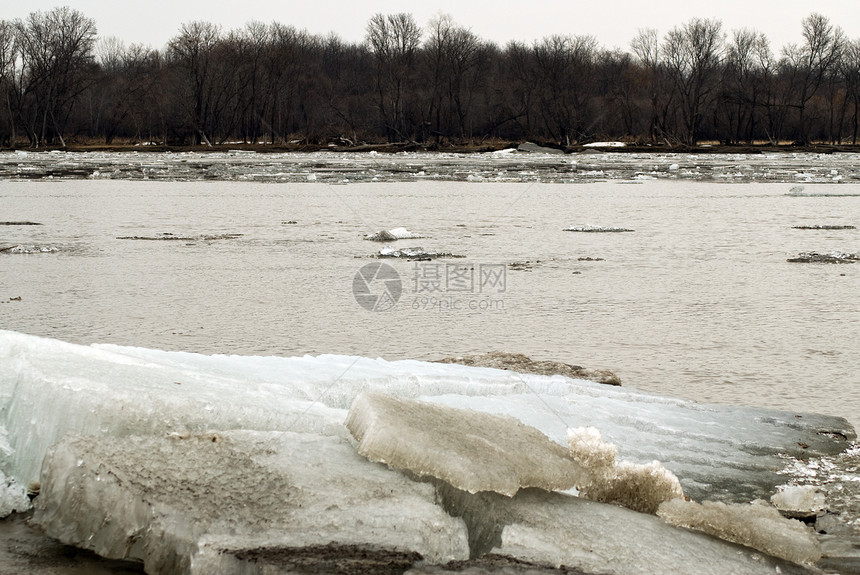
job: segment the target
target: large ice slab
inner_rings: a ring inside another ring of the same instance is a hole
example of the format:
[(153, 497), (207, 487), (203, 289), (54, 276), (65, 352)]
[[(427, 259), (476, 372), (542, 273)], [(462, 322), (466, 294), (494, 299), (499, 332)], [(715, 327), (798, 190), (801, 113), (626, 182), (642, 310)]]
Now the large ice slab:
[(750, 408), (707, 405), (564, 377), (514, 373), (502, 370), (406, 360), (400, 361), (329, 355), (290, 358), (214, 356), (107, 345), (83, 346), (0, 330), (0, 470), (21, 485), (37, 480), (42, 458), (51, 445), (71, 435), (119, 436), (219, 429), (249, 429), (267, 431), (297, 431), (345, 437), (349, 434), (343, 424), (349, 407), (360, 392), (371, 391), (487, 413), (511, 416), (537, 429), (561, 446), (567, 446), (567, 428), (596, 427), (605, 440), (618, 446), (618, 459), (641, 463), (657, 460), (678, 476), (686, 494), (697, 500), (749, 501), (757, 497), (768, 499), (779, 485), (791, 482), (792, 474), (780, 475), (787, 462), (783, 455), (802, 459), (840, 453), (856, 435), (843, 418)]
[(37, 499), (34, 520), (55, 538), (110, 558), (142, 560), (150, 574), (182, 574), (241, 573), (249, 557), (271, 555), (287, 557), (301, 549), (329, 546), (342, 553), (357, 552), (412, 555), (437, 564), (469, 557), (465, 524), (436, 506), (434, 488), (362, 458), (346, 440), (309, 434), (235, 431), (172, 437), (80, 438), (60, 443), (47, 453), (42, 471), (42, 491)]
[(358, 452), (373, 461), (384, 463), (395, 469), (407, 470), (420, 477), (429, 476), (441, 479), (466, 492), (491, 491), (511, 496), (523, 487), (537, 487), (547, 490), (566, 490), (591, 481), (590, 474), (570, 457), (567, 451), (534, 428), (526, 426), (513, 417), (491, 415), (377, 394), (363, 393), (355, 399), (345, 424), (358, 442)]

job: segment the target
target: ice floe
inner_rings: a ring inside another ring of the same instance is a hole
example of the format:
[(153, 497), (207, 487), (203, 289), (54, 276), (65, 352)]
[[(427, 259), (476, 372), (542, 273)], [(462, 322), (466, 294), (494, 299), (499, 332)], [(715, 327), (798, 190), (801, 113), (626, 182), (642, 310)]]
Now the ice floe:
[(788, 258), (787, 261), (793, 263), (823, 263), (842, 264), (853, 263), (860, 260), (860, 254), (854, 254), (834, 251), (829, 253), (809, 252), (801, 252), (796, 257)]
[(164, 232), (153, 235), (141, 236), (119, 236), (115, 239), (126, 240), (161, 241), (184, 241), (188, 242), (238, 239), (244, 235), (240, 233), (202, 234), (190, 236), (186, 235), (178, 235), (168, 232)]
[(635, 230), (621, 227), (607, 227), (599, 226), (585, 225), (583, 226), (571, 226), (562, 230), (564, 231), (590, 233), (611, 233), (632, 232)]
[(6, 246), (0, 246), (0, 253), (15, 254), (29, 254), (52, 253), (60, 252), (61, 248), (57, 246), (53, 245), (18, 244), (17, 244), (16, 245)]
[(383, 248), (378, 252), (377, 257), (384, 258), (398, 258), (421, 259), (446, 258), (462, 258), (463, 256), (444, 251), (427, 250), (421, 247), (408, 247), (406, 248)]
[(425, 237), (419, 234), (413, 233), (403, 227), (399, 227), (388, 230), (382, 230), (376, 233), (365, 235), (364, 239), (372, 241), (393, 241), (403, 239), (420, 239)]
[(856, 229), (856, 226), (850, 225), (799, 225), (791, 227), (794, 229), (807, 230), (851, 230)]

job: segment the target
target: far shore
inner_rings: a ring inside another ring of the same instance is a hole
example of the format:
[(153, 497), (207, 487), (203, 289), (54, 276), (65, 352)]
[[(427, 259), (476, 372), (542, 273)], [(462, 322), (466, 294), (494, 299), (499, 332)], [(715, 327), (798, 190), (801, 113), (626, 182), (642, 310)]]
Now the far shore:
[[(389, 153), (410, 152), (479, 153), (495, 152), (516, 147), (525, 142), (499, 141), (463, 143), (420, 143), (416, 142), (351, 144), (340, 142), (322, 144), (302, 142), (280, 144), (225, 143), (211, 145), (177, 145), (128, 143), (101, 144), (92, 142), (84, 143), (71, 142), (64, 146), (31, 147), (24, 145), (0, 147), (0, 152), (48, 152), (52, 151), (73, 152), (176, 152), (217, 153), (230, 152), (281, 153), (306, 153), (324, 151), (361, 153), (366, 152)], [(597, 142), (586, 143), (568, 146), (538, 141), (536, 145), (563, 153), (620, 153), (741, 154), (781, 153), (860, 153), (860, 144), (837, 144), (815, 143), (804, 145), (792, 143), (779, 143), (728, 144), (717, 142), (704, 142), (694, 146), (632, 142), (625, 142), (623, 146), (599, 146)]]

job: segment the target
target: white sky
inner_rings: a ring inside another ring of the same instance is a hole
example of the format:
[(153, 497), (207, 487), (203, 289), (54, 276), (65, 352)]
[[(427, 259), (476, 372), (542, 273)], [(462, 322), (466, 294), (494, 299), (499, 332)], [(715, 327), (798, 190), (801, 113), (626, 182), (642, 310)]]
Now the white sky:
[(411, 12), (422, 26), (439, 13), (450, 14), (458, 24), (469, 28), (483, 39), (496, 41), (501, 46), (511, 40), (530, 42), (552, 34), (592, 34), (604, 47), (628, 49), (630, 41), (641, 27), (657, 28), (661, 37), (666, 31), (695, 17), (722, 19), (725, 31), (748, 27), (766, 33), (776, 53), (788, 42), (801, 43), (800, 21), (812, 12), (822, 13), (844, 29), (851, 40), (860, 37), (860, 3), (855, 0), (708, 0), (633, 1), (627, 0), (426, 0), (419, 1), (368, 0), (102, 0), (0, 0), (0, 19), (20, 18), (36, 10), (49, 10), (59, 5), (67, 5), (96, 20), (100, 37), (116, 36), (128, 43), (142, 43), (161, 49), (185, 21), (203, 20), (219, 24), (226, 30), (243, 27), (249, 20), (278, 21), (317, 34), (336, 33), (346, 41), (362, 41), (368, 19), (375, 13)]

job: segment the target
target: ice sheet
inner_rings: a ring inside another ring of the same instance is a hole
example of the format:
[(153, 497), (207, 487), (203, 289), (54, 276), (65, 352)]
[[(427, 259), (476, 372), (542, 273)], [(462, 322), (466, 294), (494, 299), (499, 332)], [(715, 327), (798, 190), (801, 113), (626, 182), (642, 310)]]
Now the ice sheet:
[(562, 446), (567, 446), (567, 429), (590, 425), (600, 430), (605, 440), (618, 446), (619, 458), (641, 464), (657, 460), (679, 477), (685, 492), (696, 500), (749, 501), (757, 497), (767, 498), (781, 485), (791, 481), (791, 476), (777, 474), (786, 464), (781, 454), (804, 459), (843, 451), (855, 434), (847, 422), (840, 418), (757, 409), (706, 405), (565, 377), (518, 374), (502, 370), (412, 361), (398, 361), (329, 355), (290, 358), (268, 357), (210, 356), (107, 345), (83, 346), (0, 330), (0, 425), (7, 429), (6, 449), (0, 449), (0, 470), (23, 486), (37, 479), (42, 457), (51, 445), (68, 436), (86, 434), (105, 437), (172, 432), (239, 429), (298, 431), (345, 437), (346, 411), (360, 392), (372, 391), (487, 413), (509, 415), (537, 429)]

